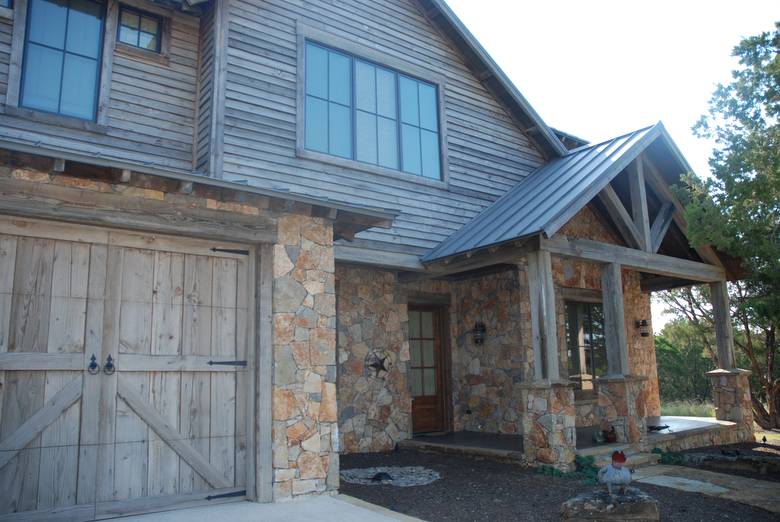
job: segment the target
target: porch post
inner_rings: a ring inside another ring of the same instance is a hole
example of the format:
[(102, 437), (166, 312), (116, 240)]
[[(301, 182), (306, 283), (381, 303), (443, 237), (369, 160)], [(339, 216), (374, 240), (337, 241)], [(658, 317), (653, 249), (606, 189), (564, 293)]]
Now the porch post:
[(532, 341), (534, 356), (534, 379), (538, 381), (544, 379), (555, 381), (560, 380), (555, 298), (551, 258), (549, 251), (539, 250), (528, 254), (528, 283), (529, 287), (532, 330)]
[(711, 301), (713, 308), (716, 339), (718, 355), (719, 367), (723, 369), (731, 369), (736, 368), (733, 329), (730, 316), (729, 295), (728, 297), (727, 285), (725, 281), (710, 283)]
[(604, 320), (604, 332), (607, 358), (608, 376), (624, 376), (629, 373), (628, 352), (624, 314), (624, 300), (622, 282), (621, 265), (614, 263), (605, 264), (602, 270), (602, 285)]

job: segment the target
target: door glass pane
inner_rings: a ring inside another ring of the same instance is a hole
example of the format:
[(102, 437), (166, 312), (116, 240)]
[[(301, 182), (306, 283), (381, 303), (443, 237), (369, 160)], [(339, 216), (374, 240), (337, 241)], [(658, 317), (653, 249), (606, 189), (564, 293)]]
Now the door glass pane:
[(398, 149), (397, 126), (396, 121), (383, 117), (379, 117), (377, 122), (378, 126), (377, 132), (378, 150), (378, 164), (382, 166), (397, 169), (398, 167)]
[(305, 145), (307, 149), (323, 152), (328, 152), (328, 111), (327, 102), (307, 95), (306, 99), (305, 116), (306, 114), (305, 128)]
[(430, 367), (435, 366), (434, 359), (434, 340), (422, 340), (422, 346), (423, 366)]
[(306, 93), (312, 95), (325, 99), (327, 99), (327, 73), (328, 53), (325, 49), (308, 43), (305, 50), (306, 54), (306, 67), (305, 71)]
[(421, 314), (421, 337), (426, 338), (433, 338), (433, 312), (427, 311), (423, 311)]
[(329, 142), (329, 152), (334, 155), (351, 158), (352, 152), (351, 113), (350, 109), (341, 105), (333, 103), (329, 103), (329, 126), (328, 130)]
[(102, 6), (89, 0), (71, 0), (71, 5), (68, 17), (68, 25), (66, 51), (97, 59), (100, 47), (101, 33)]
[(97, 70), (97, 60), (82, 57), (66, 53), (62, 82), (62, 88), (60, 114), (87, 119), (94, 117)]
[(422, 366), (421, 341), (417, 340), (410, 340), (410, 358), (411, 366), (416, 367)]
[(61, 49), (63, 49), (66, 30), (67, 8), (67, 1), (63, 0), (31, 0), (31, 5), (29, 13), (30, 18), (28, 22), (29, 26), (27, 40)]
[(410, 338), (420, 338), (420, 312), (416, 311), (408, 311), (409, 322), (409, 326)]
[[(362, 61), (355, 60), (355, 82), (356, 108), (362, 110), (373, 113), (376, 113), (376, 92), (375, 67)], [(358, 136), (360, 131), (358, 130)]]
[(440, 163), (438, 135), (436, 133), (426, 130), (421, 130), (421, 145), (422, 167), (422, 174), (426, 177), (436, 179), (440, 179)]
[(429, 396), (436, 394), (436, 388), (435, 369), (424, 369), (423, 371), (424, 391), (423, 389), (424, 395)]
[(416, 369), (411, 369), (410, 372), (411, 393), (413, 397), (415, 397), (423, 395), (422, 376), (422, 370)]
[(400, 88), (401, 122), (419, 126), (418, 101), (418, 82), (404, 76), (400, 76), (399, 83)]
[(419, 83), (419, 96), (420, 118), (420, 126), (425, 129), (436, 132), (438, 131), (438, 119), (437, 112), (438, 112), (436, 91), (434, 87), (427, 84)]
[(139, 34), (140, 17), (135, 13), (123, 10), (121, 16), (119, 34), (119, 41), (130, 45), (137, 46)]
[(397, 119), (396, 100), (396, 74), (390, 71), (380, 68), (376, 68), (377, 99), (377, 111), (379, 115), (394, 119)]
[(406, 172), (419, 175), (421, 174), (420, 141), (420, 132), (419, 128), (404, 124), (403, 123), (401, 136), (402, 142), (402, 152), (403, 170)]
[(361, 111), (357, 111), (356, 116), (356, 160), (377, 164), (377, 141), (376, 116)]
[(22, 105), (29, 108), (52, 112), (57, 112), (59, 108), (59, 96), (63, 52), (56, 51), (29, 42), (24, 65), (24, 77)]
[(350, 57), (330, 51), (329, 56), (329, 100), (344, 105), (351, 106), (351, 62)]

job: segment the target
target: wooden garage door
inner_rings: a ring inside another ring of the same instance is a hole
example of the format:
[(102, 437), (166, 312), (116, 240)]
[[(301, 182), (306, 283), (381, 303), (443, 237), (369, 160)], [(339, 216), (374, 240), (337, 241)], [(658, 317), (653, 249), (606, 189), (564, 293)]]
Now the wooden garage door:
[(251, 257), (245, 247), (39, 222), (23, 222), (0, 217), (0, 498), (0, 520), (49, 516), (81, 520), (159, 509), (208, 499), (215, 502), (244, 497), (247, 473), (247, 426), (251, 424), (249, 397), (251, 361), (247, 364), (248, 319)]

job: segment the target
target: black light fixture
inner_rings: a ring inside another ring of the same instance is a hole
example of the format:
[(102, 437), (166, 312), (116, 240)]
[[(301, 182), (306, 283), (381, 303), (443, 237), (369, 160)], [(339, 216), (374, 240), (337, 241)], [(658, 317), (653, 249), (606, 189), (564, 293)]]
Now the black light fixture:
[(484, 343), (486, 332), (486, 328), (485, 324), (481, 321), (477, 321), (474, 326), (472, 333), (474, 342), (477, 345), (481, 345)]
[(650, 337), (649, 326), (648, 322), (645, 318), (641, 320), (637, 320), (635, 323), (636, 327), (639, 329), (641, 338), (642, 337)]

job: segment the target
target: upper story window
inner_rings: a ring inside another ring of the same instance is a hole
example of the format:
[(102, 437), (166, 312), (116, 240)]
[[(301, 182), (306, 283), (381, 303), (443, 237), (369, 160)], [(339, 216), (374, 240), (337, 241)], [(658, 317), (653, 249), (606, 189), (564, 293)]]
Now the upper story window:
[(118, 41), (125, 44), (142, 49), (158, 53), (160, 52), (161, 44), (161, 33), (162, 21), (160, 17), (149, 13), (122, 5), (120, 8), (119, 19)]
[(0, 7), (11, 8), (12, 8), (12, 0), (0, 0)]
[(95, 118), (98, 93), (104, 14), (104, 3), (92, 0), (29, 0), (28, 26), (25, 36), (25, 46), (21, 98), (21, 105), (27, 108), (90, 120)]
[(305, 126), (304, 141), (306, 149), (435, 179), (441, 179), (438, 103), (437, 86), (353, 56), (307, 41), (305, 49)]
[(569, 379), (574, 382), (577, 388), (585, 391), (593, 390), (593, 378), (605, 376), (607, 371), (606, 349), (604, 337), (604, 323), (603, 308), (600, 303), (565, 302), (566, 337), (568, 360)]

